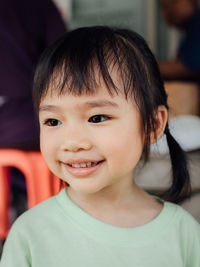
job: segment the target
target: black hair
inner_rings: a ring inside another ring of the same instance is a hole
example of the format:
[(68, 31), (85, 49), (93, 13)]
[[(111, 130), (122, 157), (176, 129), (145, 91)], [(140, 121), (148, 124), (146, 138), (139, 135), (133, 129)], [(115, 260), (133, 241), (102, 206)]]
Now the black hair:
[[(86, 27), (77, 29), (68, 33), (45, 50), (38, 64), (36, 71), (34, 81), (33, 96), (36, 112), (38, 110), (41, 100), (48, 92), (56, 92), (59, 96), (67, 92), (74, 95), (89, 94), (93, 94), (98, 87), (100, 78), (102, 79), (111, 95), (118, 94), (120, 90), (114, 82), (110, 74), (110, 69), (116, 67), (123, 84), (125, 98), (133, 97), (140, 111), (142, 128), (146, 140), (143, 153), (144, 163), (149, 159), (149, 151), (150, 135), (152, 131), (156, 134), (156, 113), (158, 106), (163, 105), (168, 109), (167, 101), (167, 97), (156, 60), (148, 46), (142, 37), (133, 31), (125, 29), (114, 29), (103, 26), (95, 26), (93, 27)], [(163, 196), (163, 198), (175, 202), (179, 202), (182, 198), (190, 193), (190, 180), (185, 155), (181, 148), (171, 135), (167, 123), (165, 131), (170, 152), (173, 177), (171, 186)]]

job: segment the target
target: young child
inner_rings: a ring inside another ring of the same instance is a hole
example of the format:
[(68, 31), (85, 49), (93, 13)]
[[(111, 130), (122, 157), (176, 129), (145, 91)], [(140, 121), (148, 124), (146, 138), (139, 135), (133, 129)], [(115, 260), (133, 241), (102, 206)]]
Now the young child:
[[(68, 185), (60, 193), (23, 214), (14, 224), (5, 244), (1, 263), (1, 267), (79, 267), (83, 266), (94, 267), (137, 267), (200, 267), (200, 228), (195, 219), (180, 207), (167, 201), (177, 202), (190, 191), (189, 177), (183, 152), (170, 133), (167, 122), (167, 99), (156, 61), (143, 39), (137, 34), (128, 30), (113, 29), (105, 27), (88, 27), (72, 31), (46, 50), (40, 61), (35, 75), (34, 98), (36, 109), (39, 113), (41, 132), (41, 151), (50, 169)], [(172, 184), (162, 199), (148, 194), (138, 187), (134, 180), (134, 170), (141, 157), (147, 162), (149, 153), (149, 145), (155, 142), (164, 133), (167, 137), (171, 156), (173, 173)]]

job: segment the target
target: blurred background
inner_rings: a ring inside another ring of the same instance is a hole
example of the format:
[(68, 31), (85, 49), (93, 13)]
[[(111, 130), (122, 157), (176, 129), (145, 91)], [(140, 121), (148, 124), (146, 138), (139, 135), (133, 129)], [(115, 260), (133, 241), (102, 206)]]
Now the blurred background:
[(160, 4), (159, 0), (83, 0), (54, 0), (54, 1), (62, 11), (63, 16), (70, 29), (82, 26), (97, 25), (106, 25), (129, 28), (135, 30), (143, 36), (150, 46), (158, 60), (165, 60), (174, 56), (180, 36), (179, 31), (168, 26), (161, 15)]

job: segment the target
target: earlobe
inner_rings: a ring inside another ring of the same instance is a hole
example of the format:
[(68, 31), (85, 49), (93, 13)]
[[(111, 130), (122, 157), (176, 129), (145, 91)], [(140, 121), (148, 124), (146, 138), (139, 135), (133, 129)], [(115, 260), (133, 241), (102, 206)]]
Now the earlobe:
[(162, 135), (165, 129), (165, 128), (167, 121), (168, 116), (168, 112), (166, 107), (162, 105), (160, 105), (157, 110), (155, 118), (156, 116), (155, 132), (153, 131), (151, 132), (150, 137), (150, 144), (152, 144), (156, 142)]

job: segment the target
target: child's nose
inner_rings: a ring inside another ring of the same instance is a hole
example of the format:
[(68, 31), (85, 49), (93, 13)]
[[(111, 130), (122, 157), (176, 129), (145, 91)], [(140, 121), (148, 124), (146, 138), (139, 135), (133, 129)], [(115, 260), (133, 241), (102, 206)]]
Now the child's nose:
[(77, 131), (70, 134), (71, 135), (67, 134), (65, 137), (65, 139), (61, 146), (61, 150), (75, 152), (82, 150), (89, 150), (92, 148), (92, 144), (89, 138), (86, 134), (82, 133), (79, 129), (79, 132), (77, 132)]

